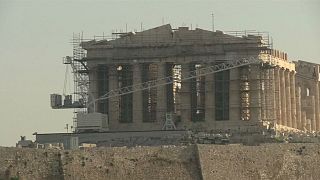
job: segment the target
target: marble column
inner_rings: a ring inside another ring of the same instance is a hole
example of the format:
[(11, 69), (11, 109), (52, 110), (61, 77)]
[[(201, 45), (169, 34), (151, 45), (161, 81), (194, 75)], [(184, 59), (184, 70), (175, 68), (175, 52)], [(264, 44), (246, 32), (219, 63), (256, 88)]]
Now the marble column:
[(316, 117), (315, 110), (316, 112), (315, 105), (315, 96), (310, 96), (311, 98), (311, 105), (310, 110), (309, 112), (311, 116), (310, 121), (311, 119), (311, 129), (309, 130), (314, 131), (316, 130)]
[(310, 126), (308, 121), (307, 123), (307, 120), (306, 111), (302, 111), (301, 113), (302, 117), (301, 115), (302, 123), (302, 129), (305, 131), (306, 130), (310, 131)]
[(319, 93), (318, 100), (318, 127), (320, 132), (320, 83), (318, 80), (318, 93), (319, 91), (318, 95)]
[(260, 75), (260, 70), (259, 66), (255, 65), (252, 65), (250, 68), (249, 80), (250, 88), (250, 120), (253, 121), (257, 121), (255, 122), (261, 121), (261, 89), (260, 80), (261, 82)]
[(263, 121), (266, 120), (267, 116), (267, 109), (266, 100), (267, 92), (266, 94), (267, 90), (267, 77), (268, 79), (267, 75), (266, 71), (267, 71), (266, 69), (262, 69), (261, 72), (261, 118)]
[(320, 114), (319, 110), (320, 106), (319, 108), (319, 85), (318, 81), (316, 82), (315, 83), (315, 131), (320, 131), (320, 116), (319, 112)]
[[(214, 80), (214, 74), (210, 74), (205, 76), (205, 121), (207, 122), (213, 122), (215, 118), (215, 97)], [(211, 124), (213, 123), (209, 123)]]
[(266, 97), (268, 110), (267, 111), (267, 118), (270, 122), (275, 123), (276, 116), (275, 99), (275, 84), (274, 69), (268, 69), (268, 84), (267, 95)]
[(296, 101), (295, 88), (296, 90), (295, 83), (295, 72), (291, 72), (290, 75), (290, 87), (291, 103), (291, 118), (292, 126), (290, 127), (297, 128), (296, 115)]
[(98, 109), (98, 102), (92, 102), (95, 100), (98, 98), (99, 98), (98, 89), (98, 85), (97, 81), (98, 77), (97, 68), (99, 67), (93, 67), (95, 68), (90, 68), (89, 77), (89, 87), (88, 106), (89, 104), (88, 111), (89, 113), (96, 112)]
[[(135, 91), (137, 92), (133, 92), (133, 103), (134, 101), (133, 109), (133, 123), (137, 124), (141, 124), (143, 120), (143, 97), (142, 92), (144, 91)], [(142, 73), (141, 75), (142, 69), (142, 64), (134, 64), (133, 67), (133, 84), (141, 84), (142, 82)], [(139, 131), (139, 128), (138, 129)]]
[[(157, 89), (157, 98), (156, 117), (156, 121), (161, 124), (164, 124), (166, 116), (167, 110), (167, 99), (166, 86), (164, 85), (162, 86), (158, 86)], [(162, 79), (162, 78), (166, 77), (166, 64), (164, 63), (158, 63), (158, 79)], [(164, 79), (161, 83), (165, 83)]]
[(286, 117), (287, 125), (288, 127), (292, 127), (291, 109), (291, 96), (290, 79), (290, 71), (286, 70), (288, 71), (285, 71), (285, 82), (286, 98), (286, 114), (287, 112)]
[(276, 122), (277, 124), (281, 124), (281, 83), (280, 74), (280, 70), (281, 69), (277, 68), (275, 70), (275, 94), (276, 98), (275, 99), (276, 115)]
[(240, 83), (239, 81), (240, 87), (240, 98), (239, 96), (240, 102), (240, 114), (241, 112), (240, 120), (246, 121), (250, 120), (250, 96), (249, 91), (250, 93), (249, 73), (249, 67), (244, 67), (240, 68)]
[[(118, 95), (117, 97), (113, 97), (109, 99), (109, 117), (108, 115), (109, 121), (109, 129), (111, 130), (117, 128), (117, 127), (119, 123), (120, 113), (119, 111), (120, 107), (119, 108), (120, 99)], [(117, 66), (113, 65), (109, 66), (109, 90), (119, 89), (118, 88), (118, 81)]]
[(287, 97), (285, 86), (285, 71), (286, 70), (282, 69), (280, 71), (281, 84), (280, 82), (281, 98), (281, 125), (287, 126), (286, 115), (287, 114), (286, 111), (286, 95)]
[(271, 100), (272, 98), (271, 104), (271, 108), (270, 117), (273, 121), (274, 125), (276, 122), (277, 116), (276, 112), (277, 114), (276, 101), (276, 95), (275, 91), (276, 85), (275, 78), (276, 80), (275, 73), (276, 70), (275, 69), (271, 69), (270, 71), (271, 85), (270, 83), (271, 87)]
[(231, 69), (230, 72), (229, 91), (229, 120), (232, 121), (239, 121), (240, 119), (240, 110), (239, 112), (240, 106), (240, 93), (239, 88), (240, 90), (240, 85), (239, 80), (240, 72), (239, 68), (234, 68), (236, 69)]
[(297, 128), (301, 130), (303, 130), (302, 122), (301, 105), (301, 87), (297, 87), (296, 90), (296, 120)]
[[(190, 127), (191, 121), (191, 84), (190, 80), (185, 80), (187, 81), (182, 81), (181, 85), (181, 89), (179, 93), (181, 102), (180, 108), (181, 116), (181, 124), (186, 127)], [(183, 63), (185, 64), (181, 64), (181, 71), (182, 79), (188, 76), (190, 71), (190, 64), (188, 63)]]

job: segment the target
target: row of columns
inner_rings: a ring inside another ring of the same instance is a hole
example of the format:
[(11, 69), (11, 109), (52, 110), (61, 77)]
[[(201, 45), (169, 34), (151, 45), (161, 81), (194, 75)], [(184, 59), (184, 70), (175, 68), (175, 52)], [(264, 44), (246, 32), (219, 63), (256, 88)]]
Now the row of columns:
[[(296, 86), (295, 72), (280, 68), (274, 68), (267, 73), (261, 76), (261, 70), (259, 66), (251, 65), (248, 80), (249, 78), (250, 90), (250, 120), (259, 121), (264, 117), (269, 118), (274, 117), (276, 123), (281, 125), (300, 129), (307, 128), (307, 130), (320, 130), (320, 112), (319, 114), (320, 100), (319, 93), (320, 89), (318, 81), (311, 91), (312, 93), (308, 100), (310, 105), (310, 109), (304, 106), (301, 87)], [(159, 86), (157, 89), (157, 110), (156, 121), (152, 123), (143, 123), (143, 105), (142, 101), (143, 95), (142, 91), (133, 92), (133, 119), (131, 125), (119, 122), (119, 102), (119, 97), (113, 97), (108, 100), (108, 112), (110, 129), (125, 130), (154, 129), (161, 129), (165, 119), (165, 115), (167, 111), (167, 86)], [(239, 69), (233, 69), (230, 74), (230, 106), (230, 120), (240, 120), (240, 113), (235, 113), (240, 107), (239, 75), (240, 75)], [(215, 115), (214, 73), (205, 77), (205, 121), (213, 122)], [(191, 115), (190, 81), (184, 81), (179, 93), (181, 105), (180, 107), (181, 119), (184, 125), (188, 126), (193, 123), (190, 121)], [(114, 89), (118, 89), (117, 65), (108, 65), (109, 90)], [(133, 85), (142, 83), (142, 64), (132, 64)], [(273, 86), (269, 91), (275, 93), (262, 93), (261, 78), (266, 78), (267, 76), (270, 80), (268, 86)], [(158, 78), (162, 78), (166, 76), (167, 68), (166, 63), (158, 63)], [(266, 105), (274, 111), (268, 114), (264, 114), (262, 104), (266, 102), (269, 94), (273, 94), (271, 103)], [(182, 63), (181, 67), (182, 78), (190, 72), (190, 67), (188, 63)], [(91, 81), (90, 90), (96, 85), (94, 81)], [(97, 92), (90, 92), (96, 96)]]
[[(144, 110), (143, 103), (143, 91), (139, 91), (133, 92), (132, 99), (132, 122), (120, 123), (120, 111), (121, 110), (119, 97), (113, 97), (108, 99), (108, 110), (107, 110), (109, 121), (109, 129), (112, 130), (157, 130), (161, 129), (164, 122), (165, 116), (166, 110), (167, 112), (166, 86), (158, 86), (157, 89), (157, 102), (156, 109), (157, 107), (156, 117), (155, 121), (151, 123), (147, 123), (143, 122), (143, 114)], [(117, 71), (118, 65), (108, 65), (108, 75), (107, 73), (108, 80), (109, 90), (118, 89), (119, 87), (118, 75)], [(142, 64), (132, 64), (132, 74), (133, 80), (132, 84), (138, 84), (142, 83)], [(91, 82), (90, 87), (90, 93), (97, 98), (98, 96), (98, 84), (95, 78), (97, 78), (97, 74), (94, 70), (90, 75)], [(158, 78), (162, 78), (166, 76), (166, 63), (159, 63), (157, 67), (158, 74)], [(100, 105), (96, 101), (96, 106)], [(89, 111), (93, 111), (92, 106)]]
[[(132, 122), (120, 122), (120, 114), (121, 110), (119, 97), (113, 97), (108, 99), (108, 110), (107, 110), (109, 121), (109, 129), (118, 130), (156, 130), (162, 129), (166, 116), (167, 111), (167, 86), (158, 86), (157, 89), (156, 117), (156, 120), (152, 122), (143, 122), (143, 115), (144, 111), (143, 102), (143, 91), (139, 91), (133, 92), (132, 101), (133, 104), (132, 109)], [(182, 123), (184, 126), (188, 126), (188, 123), (192, 123), (190, 118), (191, 114), (190, 81), (182, 81), (182, 87), (179, 93), (181, 102), (180, 110), (181, 118), (184, 122)], [(213, 75), (207, 75), (206, 78), (206, 92), (211, 95), (212, 99), (210, 99), (211, 103), (209, 102), (206, 103), (206, 110), (207, 114), (204, 115), (207, 117), (214, 115), (214, 100), (213, 87), (209, 87), (208, 85), (213, 83)], [(109, 90), (118, 89), (119, 87), (119, 82), (117, 68), (119, 67), (116, 65), (108, 65), (108, 75), (107, 73), (108, 80)], [(142, 83), (142, 75), (143, 64), (137, 64), (132, 64), (132, 72), (133, 80), (132, 84), (138, 84)], [(97, 74), (94, 70), (90, 75), (91, 80), (90, 89), (91, 92), (97, 99), (98, 95), (98, 84), (95, 78), (97, 78)], [(167, 71), (167, 67), (166, 63), (157, 63), (157, 70), (158, 74), (157, 77), (159, 79), (166, 77)], [(184, 63), (181, 68), (182, 70), (182, 76), (185, 76), (190, 73), (190, 67), (189, 63)], [(100, 105), (97, 101), (96, 106)]]
[[(320, 101), (319, 92), (320, 90), (319, 83), (312, 80), (311, 85), (310, 92), (307, 96), (306, 88), (303, 83), (298, 86), (296, 84), (297, 80), (296, 73), (282, 68), (277, 68), (274, 70), (275, 96), (275, 105), (276, 123), (285, 126), (289, 127), (303, 130), (316, 131), (320, 131), (320, 111), (319, 113)], [(309, 81), (307, 80), (301, 80), (304, 81)]]
[(295, 77), (295, 73), (294, 71), (290, 71), (282, 68), (275, 68), (274, 71), (275, 77), (274, 81), (275, 85), (275, 105), (276, 123), (281, 125), (290, 127), (295, 128), (297, 128), (297, 107), (296, 96)]
[[(120, 97), (115, 97), (108, 99), (108, 112), (110, 129), (114, 129), (121, 130), (121, 129), (130, 130), (148, 129), (160, 129), (165, 119), (165, 115), (167, 111), (167, 105), (166, 103), (167, 99), (166, 86), (159, 86), (157, 89), (157, 104), (156, 121), (152, 123), (143, 123), (143, 95), (142, 91), (133, 92), (133, 116), (132, 123), (120, 123)], [(250, 104), (253, 104), (250, 108), (251, 120), (259, 121), (261, 118), (261, 99), (260, 89), (261, 91), (260, 82), (259, 67), (255, 66), (251, 71), (249, 79), (250, 79), (251, 92), (250, 97)], [(225, 120), (237, 121), (240, 120), (240, 112), (238, 112), (240, 107), (239, 77), (240, 73), (239, 69), (230, 70), (230, 110), (230, 119)], [(206, 122), (203, 123), (213, 126), (215, 125), (211, 122), (215, 122), (215, 91), (214, 74), (210, 74), (205, 77), (206, 84), (205, 85), (205, 116)], [(180, 102), (180, 113), (182, 122), (181, 124), (186, 127), (191, 127), (193, 123), (191, 120), (191, 101), (190, 94), (191, 92), (190, 81), (183, 81), (182, 86), (179, 92)], [(117, 65), (108, 65), (109, 90), (114, 89), (119, 89), (118, 84)], [(142, 83), (142, 64), (133, 64), (132, 66), (133, 84), (138, 84)], [(158, 79), (166, 76), (166, 63), (158, 63)], [(186, 76), (190, 73), (190, 63), (183, 63), (181, 67), (182, 78)], [(94, 83), (90, 84), (94, 86)]]

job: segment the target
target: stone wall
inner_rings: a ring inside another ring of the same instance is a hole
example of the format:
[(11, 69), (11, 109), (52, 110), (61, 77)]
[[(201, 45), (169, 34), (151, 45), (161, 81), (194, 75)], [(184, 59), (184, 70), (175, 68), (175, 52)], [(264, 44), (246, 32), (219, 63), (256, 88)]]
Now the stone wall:
[(320, 171), (317, 170), (320, 166), (320, 144), (305, 144), (265, 144), (258, 146), (228, 145), (207, 145), (142, 147), (126, 148), (128, 147), (116, 148), (99, 148), (83, 150), (64, 151), (54, 150), (27, 149), (9, 148), (0, 148), (0, 180), (13, 178), (26, 179), (67, 179), (168, 179), (203, 179), (207, 180), (216, 179), (303, 179), (320, 179)]

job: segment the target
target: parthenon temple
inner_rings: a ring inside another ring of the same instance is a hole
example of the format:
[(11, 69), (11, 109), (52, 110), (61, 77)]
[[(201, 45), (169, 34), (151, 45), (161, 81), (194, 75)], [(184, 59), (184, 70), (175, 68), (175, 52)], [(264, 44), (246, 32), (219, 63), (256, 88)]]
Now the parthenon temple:
[[(253, 31), (212, 31), (195, 28), (181, 27), (174, 29), (168, 24), (151, 29), (138, 32), (113, 33), (118, 37), (111, 39), (93, 40), (81, 42), (81, 46), (86, 52), (86, 57), (80, 60), (86, 63), (89, 80), (89, 101), (95, 101), (88, 108), (88, 112), (96, 111), (108, 115), (108, 129), (115, 131), (131, 131), (162, 130), (169, 117), (174, 124), (175, 129), (212, 130), (230, 130), (253, 131), (265, 128), (275, 128), (279, 130), (320, 131), (319, 92), (319, 64), (298, 60), (289, 59), (287, 53), (274, 49), (269, 37), (268, 33)], [(202, 69), (245, 59), (260, 59), (260, 63), (255, 63), (217, 69), (214, 73), (202, 74)], [(157, 82), (151, 86), (136, 91), (132, 89), (123, 95), (100, 98), (112, 90), (119, 89), (152, 81)], [(166, 83), (167, 77), (172, 77), (172, 83)]]

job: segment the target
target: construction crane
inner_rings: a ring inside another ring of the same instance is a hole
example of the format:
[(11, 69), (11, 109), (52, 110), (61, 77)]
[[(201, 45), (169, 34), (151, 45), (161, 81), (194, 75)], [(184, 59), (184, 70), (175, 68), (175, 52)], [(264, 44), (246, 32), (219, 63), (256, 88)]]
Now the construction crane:
[[(255, 58), (251, 57), (252, 58), (243, 58), (241, 59), (228, 61), (212, 66), (201, 68), (195, 71), (191, 71), (184, 77), (182, 77), (181, 81), (184, 81), (189, 80), (194, 78), (211, 74), (240, 67), (258, 63), (267, 63), (267, 62), (260, 59)], [(168, 76), (166, 77), (141, 83), (109, 91), (105, 94), (94, 100), (89, 103), (88, 106), (102, 100), (108, 99), (114, 97), (120, 96), (131, 93), (144, 90), (161, 86), (174, 83), (174, 76)], [(268, 64), (272, 65), (271, 63)]]
[[(235, 60), (227, 61), (223, 63), (212, 66), (201, 68), (195, 71), (191, 71), (187, 73), (187, 75), (181, 78), (181, 81), (184, 81), (203, 76), (223, 71), (241, 67), (246, 66), (252, 64), (264, 63), (268, 66), (274, 66), (274, 64), (267, 60), (263, 60), (258, 58), (250, 57), (252, 58), (244, 58)], [(111, 98), (128, 94), (135, 92), (153, 88), (165, 85), (174, 83), (174, 76), (170, 76), (166, 77), (153, 80), (117, 89), (114, 89), (101, 96), (87, 104), (87, 108), (93, 103), (93, 113), (96, 113), (95, 103), (99, 101), (104, 100)], [(173, 120), (172, 113), (167, 113), (165, 121), (162, 130), (175, 130), (176, 128), (175, 124)]]
[(64, 100), (62, 103), (62, 96), (59, 94), (51, 94), (51, 107), (54, 109), (82, 109), (83, 112), (86, 111), (86, 106), (88, 98), (89, 83), (88, 70), (87, 65), (86, 67), (86, 62), (81, 61), (86, 55), (85, 50), (81, 46), (83, 39), (83, 34), (75, 34), (74, 32), (73, 37), (71, 44), (73, 45), (73, 56), (67, 56), (63, 58), (63, 64), (67, 65), (67, 69), (70, 65), (71, 66), (74, 79), (74, 95), (69, 95), (63, 94)]
[(67, 56), (63, 58), (63, 64), (70, 65), (72, 69), (72, 71), (74, 75), (74, 81), (78, 83), (76, 84), (80, 87), (76, 87), (74, 88), (79, 88), (81, 93), (77, 94), (81, 97), (77, 100), (72, 101), (74, 100), (73, 99), (71, 94), (66, 94), (66, 90), (67, 78), (68, 80), (67, 74), (69, 73), (68, 68), (70, 66), (66, 66), (66, 72), (64, 85), (63, 92), (64, 101), (62, 103), (62, 96), (59, 94), (51, 94), (51, 107), (54, 109), (67, 109), (82, 108), (86, 108), (85, 104), (87, 99), (86, 95), (88, 91), (88, 87), (87, 85), (89, 82), (88, 78), (86, 79), (81, 75), (80, 74), (77, 65), (77, 60), (76, 60), (69, 56)]

